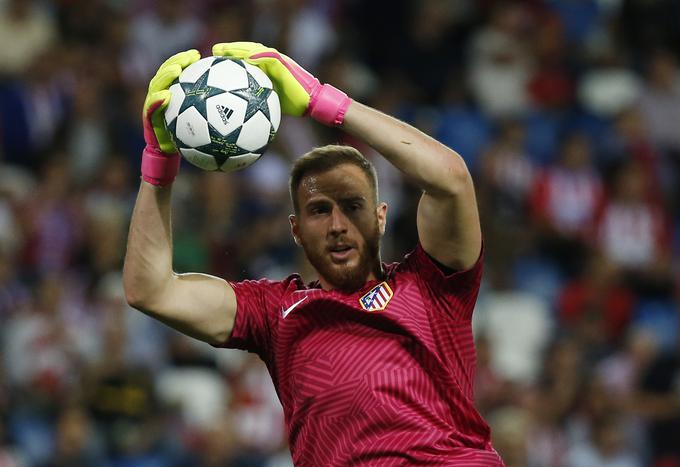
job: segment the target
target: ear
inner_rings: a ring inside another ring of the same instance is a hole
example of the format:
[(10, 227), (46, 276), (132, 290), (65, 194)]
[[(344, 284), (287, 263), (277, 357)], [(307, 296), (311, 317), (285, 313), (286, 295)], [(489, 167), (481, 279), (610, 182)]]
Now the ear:
[(386, 223), (388, 206), (385, 202), (381, 202), (376, 209), (377, 210), (377, 214), (379, 230), (381, 236), (384, 235), (386, 227)]
[(291, 231), (295, 244), (299, 246), (301, 245), (299, 235), (299, 227), (298, 225), (296, 216), (294, 214), (290, 214), (288, 218), (291, 227)]

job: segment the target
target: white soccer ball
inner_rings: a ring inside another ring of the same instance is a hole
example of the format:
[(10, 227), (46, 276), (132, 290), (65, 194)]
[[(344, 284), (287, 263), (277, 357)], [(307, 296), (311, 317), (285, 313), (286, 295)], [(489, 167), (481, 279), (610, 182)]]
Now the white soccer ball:
[(195, 62), (185, 69), (169, 89), (172, 95), (165, 113), (166, 124), (182, 156), (192, 164), (204, 170), (228, 172), (245, 168), (258, 160), (274, 137), (279, 127), (281, 115), (279, 99), (268, 76), (260, 69), (241, 60), (219, 57), (208, 57)]

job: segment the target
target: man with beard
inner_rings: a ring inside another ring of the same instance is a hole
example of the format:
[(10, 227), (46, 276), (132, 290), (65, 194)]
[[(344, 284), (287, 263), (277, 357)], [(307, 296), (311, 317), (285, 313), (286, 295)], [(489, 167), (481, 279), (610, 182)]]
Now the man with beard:
[(187, 334), (220, 347), (238, 348), (257, 353), (267, 365), (284, 410), (292, 456), (296, 465), (403, 465), (408, 463), (465, 466), (503, 466), (491, 445), (489, 429), (472, 404), (475, 363), (471, 318), (480, 283), (482, 242), (473, 184), (462, 157), (411, 126), (349, 99), (343, 92), (320, 82), (285, 55), (255, 42), (216, 44), (212, 54), (244, 59), (269, 75), (280, 98), (283, 112), (295, 116), (308, 115), (322, 123), (336, 126), (367, 143), (423, 188), (417, 214), (418, 246), (400, 262), (387, 265), (380, 262), (379, 244), (386, 227), (387, 205), (378, 201), (375, 169), (357, 150), (346, 146), (327, 146), (314, 149), (294, 162), (289, 183), (294, 212), (290, 217), (293, 240), (300, 245), (318, 273), (318, 280), (306, 285), (296, 273), (279, 282), (266, 279), (232, 282), (201, 274), (176, 274), (172, 271), (170, 192), (180, 159), (163, 124), (162, 112), (169, 100), (168, 86), (186, 66), (199, 59), (198, 51), (183, 52), (167, 60), (151, 83), (144, 109), (146, 147), (142, 157), (142, 181), (131, 224), (124, 270), (124, 284), (129, 304)]

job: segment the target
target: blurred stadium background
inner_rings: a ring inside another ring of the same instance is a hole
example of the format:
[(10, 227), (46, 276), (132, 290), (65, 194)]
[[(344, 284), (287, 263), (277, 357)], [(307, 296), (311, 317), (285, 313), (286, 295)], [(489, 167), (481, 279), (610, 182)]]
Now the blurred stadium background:
[[(212, 348), (179, 335), (126, 306), (121, 287), (121, 269), (129, 218), (139, 182), (139, 156), (143, 144), (139, 114), (149, 78), (168, 55), (195, 46), (205, 55), (216, 41), (255, 40), (280, 48), (314, 73), (364, 102), (415, 125), (463, 154), (475, 178), (486, 243), (486, 274), (475, 315), (478, 355), (477, 405), (493, 429), (494, 444), (511, 467), (680, 467), (680, 74), (680, 2), (672, 0), (534, 0), (518, 2), (483, 0), (258, 0), (254, 1), (166, 0), (4, 0), (0, 2), (0, 432), (0, 466), (289, 466), (282, 413), (265, 369), (254, 355)], [(184, 163), (173, 192), (176, 270), (203, 271), (233, 279), (285, 276), (295, 270), (310, 278), (310, 269), (288, 235), (287, 171), (292, 160), (315, 145), (338, 141), (357, 145), (342, 134), (302, 119), (284, 119), (274, 146), (253, 168), (234, 174), (204, 174)], [(379, 168), (382, 198), (391, 205), (382, 258), (394, 262), (415, 245), (416, 188), (372, 152), (359, 145)]]

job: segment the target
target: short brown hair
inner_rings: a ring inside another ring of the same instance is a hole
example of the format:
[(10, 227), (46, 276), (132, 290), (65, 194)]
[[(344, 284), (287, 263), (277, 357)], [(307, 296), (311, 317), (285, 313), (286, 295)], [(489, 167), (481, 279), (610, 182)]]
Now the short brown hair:
[(327, 145), (319, 147), (313, 149), (302, 156), (295, 161), (292, 167), (289, 180), (289, 190), (295, 213), (299, 213), (299, 207), (297, 197), (297, 192), (300, 184), (304, 176), (314, 173), (321, 173), (343, 164), (351, 164), (360, 168), (366, 175), (373, 190), (376, 203), (378, 199), (378, 184), (376, 171), (372, 163), (367, 159), (355, 147), (344, 145)]

